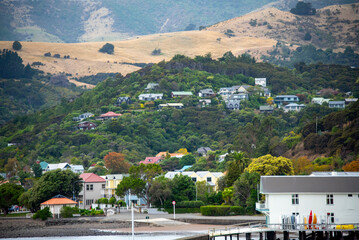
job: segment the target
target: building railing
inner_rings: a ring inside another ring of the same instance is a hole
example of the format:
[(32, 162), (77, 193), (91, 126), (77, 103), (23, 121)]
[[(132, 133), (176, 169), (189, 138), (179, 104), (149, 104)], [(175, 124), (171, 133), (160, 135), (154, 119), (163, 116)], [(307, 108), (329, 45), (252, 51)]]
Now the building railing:
[(259, 211), (263, 211), (268, 210), (268, 207), (266, 203), (258, 202), (256, 204), (256, 210)]
[(232, 235), (236, 234), (257, 233), (275, 231), (286, 231), (290, 232), (307, 231), (311, 232), (314, 231), (342, 231), (347, 232), (354, 231), (358, 231), (359, 227), (359, 223), (348, 223), (344, 224), (256, 224), (242, 225), (235, 228), (209, 229), (208, 233), (210, 237)]

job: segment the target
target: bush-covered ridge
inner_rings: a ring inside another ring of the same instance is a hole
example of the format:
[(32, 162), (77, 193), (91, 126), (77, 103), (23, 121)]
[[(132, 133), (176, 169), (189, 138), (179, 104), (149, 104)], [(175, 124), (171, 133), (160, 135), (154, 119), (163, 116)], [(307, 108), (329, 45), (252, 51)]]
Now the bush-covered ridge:
[[(254, 95), (243, 105), (243, 110), (230, 112), (217, 100), (210, 107), (202, 108), (197, 106), (198, 100), (197, 96), (181, 99), (171, 99), (170, 94), (173, 90), (191, 91), (196, 95), (200, 89), (213, 88), (216, 92), (221, 87), (245, 84), (253, 84), (253, 77), (267, 77), (268, 84), (274, 93), (302, 94), (302, 101), (308, 103), (312, 95), (323, 87), (336, 86), (342, 91), (351, 91), (358, 95), (356, 80), (358, 76), (358, 70), (343, 66), (318, 64), (314, 65), (301, 65), (301, 69), (294, 71), (264, 63), (254, 63), (253, 59), (246, 55), (235, 57), (228, 52), (221, 60), (212, 60), (209, 55), (192, 59), (182, 56), (176, 56), (173, 60), (149, 66), (125, 77), (110, 78), (98, 84), (95, 89), (85, 92), (73, 102), (62, 101), (60, 105), (38, 113), (18, 118), (0, 129), (2, 147), (0, 151), (3, 166), (7, 163), (7, 159), (15, 157), (26, 163), (32, 165), (37, 158), (50, 162), (71, 161), (71, 163), (84, 164), (87, 168), (91, 163), (102, 162), (107, 152), (121, 152), (125, 154), (126, 159), (134, 163), (142, 160), (147, 156), (153, 156), (161, 151), (174, 152), (181, 148), (186, 148), (191, 152), (202, 146), (207, 146), (217, 150), (225, 150), (229, 148), (248, 152), (251, 157), (257, 157), (270, 153), (276, 156), (281, 155), (293, 146), (290, 139), (283, 141), (293, 129), (298, 134), (305, 123), (312, 121), (315, 113), (320, 118), (334, 111), (326, 106), (309, 105), (301, 112), (288, 114), (277, 110), (271, 115), (257, 114), (254, 110), (266, 102), (265, 98)], [(153, 106), (162, 102), (157, 102), (144, 109), (137, 97), (150, 82), (160, 83), (156, 92), (163, 92), (166, 100), (161, 101), (181, 101), (185, 106), (183, 110), (169, 109), (154, 111)], [(85, 112), (92, 112), (97, 116), (108, 111), (123, 112), (122, 116), (117, 120), (103, 122), (90, 119), (99, 125), (95, 130), (85, 131), (77, 131), (73, 128), (78, 124), (71, 119)], [(133, 101), (127, 108), (115, 105), (118, 96), (130, 96)], [(19, 143), (19, 147), (6, 147), (8, 142)]]

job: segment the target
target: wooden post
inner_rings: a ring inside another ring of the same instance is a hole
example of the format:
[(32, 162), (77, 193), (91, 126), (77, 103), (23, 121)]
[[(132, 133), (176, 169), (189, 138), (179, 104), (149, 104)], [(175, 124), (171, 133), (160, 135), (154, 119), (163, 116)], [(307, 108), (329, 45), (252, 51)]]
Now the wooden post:
[(246, 233), (246, 240), (251, 240), (251, 233)]
[(266, 239), (269, 240), (276, 240), (276, 232), (272, 231), (268, 231), (270, 232), (266, 232)]
[(259, 240), (263, 240), (263, 233), (259, 233)]
[(316, 232), (314, 231), (312, 231), (312, 240), (316, 240)]
[(289, 240), (289, 232), (287, 231), (285, 231), (284, 230), (283, 235), (284, 240)]
[(239, 233), (237, 233), (237, 240), (239, 240)]
[(232, 235), (230, 235), (230, 240), (232, 240)]

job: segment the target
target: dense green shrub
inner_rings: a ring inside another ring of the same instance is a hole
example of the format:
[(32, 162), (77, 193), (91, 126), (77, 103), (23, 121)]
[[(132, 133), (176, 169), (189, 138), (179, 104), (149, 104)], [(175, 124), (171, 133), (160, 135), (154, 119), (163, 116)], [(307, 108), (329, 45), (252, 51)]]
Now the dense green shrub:
[(179, 202), (176, 206), (178, 208), (200, 208), (200, 207), (205, 205), (203, 201), (183, 201)]
[(49, 207), (45, 207), (44, 209), (40, 210), (39, 210), (33, 215), (33, 219), (37, 219), (39, 218), (44, 221), (45, 220), (47, 220), (47, 218), (51, 218), (52, 217), (52, 213), (50, 212)]
[(206, 206), (201, 206), (200, 209), (201, 214), (205, 216), (228, 216), (230, 213), (231, 206), (225, 205), (208, 205)]
[(108, 204), (109, 202), (107, 198), (101, 198), (99, 199), (98, 199), (97, 203), (100, 204)]
[(13, 49), (17, 51), (20, 50), (21, 50), (22, 46), (20, 42), (18, 41), (14, 41), (12, 47)]
[(113, 54), (114, 52), (114, 45), (109, 43), (105, 43), (107, 44), (103, 45), (101, 49), (99, 49), (99, 52), (110, 54)]
[[(176, 213), (199, 213), (201, 212), (200, 209), (201, 208), (177, 208), (175, 209)], [(173, 208), (165, 208), (165, 211), (169, 213), (169, 214), (173, 214)]]
[(117, 203), (119, 205), (122, 207), (126, 207), (126, 202), (122, 200), (118, 200)]
[(230, 215), (242, 215), (246, 214), (246, 212), (244, 208), (240, 206), (231, 206), (230, 209)]
[(68, 206), (64, 206), (60, 211), (61, 217), (66, 218), (72, 218), (75, 210), (72, 207)]
[(115, 204), (116, 202), (116, 198), (115, 197), (111, 197), (108, 202), (110, 204)]

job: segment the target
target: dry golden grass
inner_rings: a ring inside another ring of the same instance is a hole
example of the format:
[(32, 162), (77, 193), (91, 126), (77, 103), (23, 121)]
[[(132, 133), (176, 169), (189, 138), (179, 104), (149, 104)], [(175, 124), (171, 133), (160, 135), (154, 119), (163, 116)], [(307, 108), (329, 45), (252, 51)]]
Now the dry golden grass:
[[(93, 75), (100, 72), (107, 73), (118, 72), (124, 75), (139, 69), (139, 67), (122, 63), (156, 63), (165, 60), (170, 60), (175, 54), (182, 54), (191, 57), (211, 53), (213, 58), (220, 58), (226, 51), (231, 51), (236, 55), (240, 54), (249, 50), (254, 51), (260, 50), (265, 51), (274, 45), (276, 41), (269, 39), (262, 39), (250, 37), (238, 37), (229, 38), (222, 33), (214, 31), (191, 31), (187, 32), (179, 32), (160, 34), (141, 36), (131, 39), (122, 41), (111, 42), (115, 47), (115, 51), (112, 55), (101, 53), (98, 50), (107, 42), (69, 43), (22, 42), (22, 50), (17, 52), (23, 59), (25, 63), (41, 62), (46, 65), (37, 67), (42, 71), (52, 73), (59, 73), (63, 72), (72, 74), (72, 76), (77, 77), (89, 75)], [(12, 42), (0, 42), (0, 49), (11, 49)], [(154, 56), (150, 53), (156, 48), (161, 48), (162, 55)], [(53, 55), (57, 53), (61, 55), (61, 58), (45, 57), (45, 52), (49, 52)], [(63, 55), (70, 55), (70, 59), (64, 59)]]

